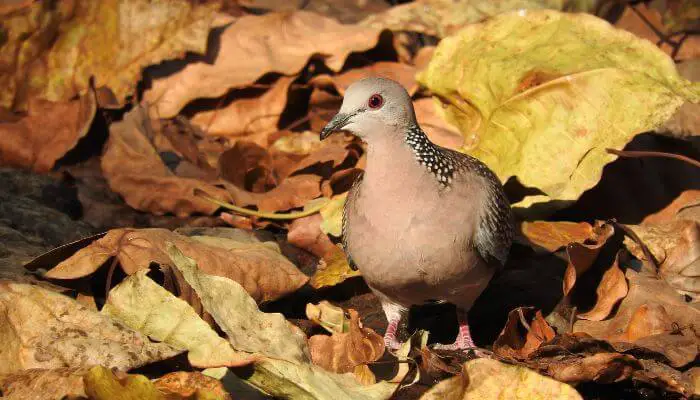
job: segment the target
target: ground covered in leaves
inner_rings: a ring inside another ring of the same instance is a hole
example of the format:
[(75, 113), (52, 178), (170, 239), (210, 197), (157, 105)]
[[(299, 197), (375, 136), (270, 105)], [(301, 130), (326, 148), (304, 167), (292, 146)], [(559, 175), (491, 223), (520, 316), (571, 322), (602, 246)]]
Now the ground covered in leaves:
[[(700, 395), (700, 302), (700, 105), (700, 6), (694, 1), (417, 0), (412, 2), (337, 0), (289, 2), (263, 0), (55, 2), (30, 0), (1, 4), (0, 10), (0, 181), (0, 392), (9, 399), (87, 398), (208, 399), (444, 399), (507, 398), (550, 399), (689, 398)], [(347, 86), (364, 76), (384, 76), (399, 81), (412, 95), (418, 121), (434, 143), (482, 158), (503, 182), (518, 220), (518, 234), (505, 269), (496, 277), (468, 315), (479, 355), (436, 350), (433, 344), (452, 342), (457, 328), (452, 305), (426, 306), (411, 310), (398, 353), (386, 352), (382, 338), (387, 323), (378, 301), (348, 264), (339, 243), (342, 209), (348, 189), (365, 166), (364, 145), (354, 137), (337, 135), (321, 142), (317, 134), (338, 109)]]

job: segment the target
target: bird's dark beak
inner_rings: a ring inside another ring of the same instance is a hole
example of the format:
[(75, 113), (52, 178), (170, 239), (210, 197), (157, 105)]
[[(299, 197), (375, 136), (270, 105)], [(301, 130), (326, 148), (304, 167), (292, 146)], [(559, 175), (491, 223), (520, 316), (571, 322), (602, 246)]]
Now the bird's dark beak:
[(323, 140), (329, 136), (333, 133), (341, 130), (349, 123), (354, 114), (337, 113), (321, 131), (320, 135), (320, 139)]

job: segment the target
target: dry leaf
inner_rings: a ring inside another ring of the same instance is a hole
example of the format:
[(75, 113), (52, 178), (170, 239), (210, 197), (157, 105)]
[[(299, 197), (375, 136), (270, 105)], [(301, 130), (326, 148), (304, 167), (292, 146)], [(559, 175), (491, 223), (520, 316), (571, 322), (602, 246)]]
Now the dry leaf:
[(35, 99), (30, 102), (27, 115), (15, 122), (0, 121), (0, 165), (30, 168), (39, 173), (45, 173), (50, 171), (56, 162), (78, 143), (79, 139), (86, 135), (92, 123), (96, 110), (95, 99), (93, 93), (89, 93), (79, 99), (56, 103), (44, 100)]
[[(646, 245), (658, 263), (660, 276), (680, 293), (696, 299), (700, 296), (700, 223), (696, 221), (684, 220), (672, 220), (664, 223), (629, 226), (639, 237), (642, 242)], [(634, 241), (627, 237), (624, 243), (634, 256), (645, 261), (647, 258), (639, 245)]]
[[(168, 253), (175, 265), (190, 285), (198, 294), (206, 311), (210, 313), (227, 336), (234, 349), (238, 351), (284, 360), (296, 363), (308, 360), (308, 350), (306, 346), (306, 339), (303, 333), (292, 329), (290, 325), (281, 314), (264, 313), (260, 312), (255, 301), (240, 284), (227, 278), (208, 274), (199, 269), (195, 261), (187, 257), (173, 244), (168, 244)], [(256, 333), (251, 336), (250, 332)]]
[(574, 286), (577, 278), (587, 271), (593, 264), (603, 247), (614, 232), (612, 225), (597, 221), (593, 229), (594, 236), (586, 243), (574, 242), (569, 244), (566, 249), (567, 255), (569, 262), (565, 272), (563, 284), (563, 292), (565, 296), (569, 294), (571, 290)]
[[(671, 335), (678, 329), (685, 329), (696, 325), (700, 317), (700, 310), (691, 303), (687, 303), (683, 296), (679, 294), (663, 280), (646, 272), (637, 272), (631, 269), (627, 269), (625, 275), (629, 284), (629, 290), (627, 296), (623, 299), (612, 318), (602, 321), (593, 321), (579, 320), (574, 323), (574, 332), (584, 332), (594, 337), (612, 342), (628, 342), (639, 346), (639, 341), (645, 338), (660, 334)], [(678, 359), (676, 355), (667, 352), (657, 343), (654, 347), (654, 351), (660, 351), (676, 365), (688, 357), (684, 355)]]
[(202, 62), (189, 64), (179, 72), (163, 78), (154, 80), (151, 88), (144, 93), (144, 101), (153, 105), (153, 112), (162, 118), (174, 117), (187, 103), (195, 99), (219, 97), (230, 89), (248, 86), (266, 73), (273, 72), (289, 75), (297, 74), (314, 54), (322, 55), (327, 66), (334, 71), (340, 70), (347, 56), (352, 52), (367, 50), (375, 46), (380, 31), (352, 25), (342, 25), (332, 19), (306, 11), (272, 13), (264, 15), (245, 15), (227, 28), (221, 36), (218, 54), (213, 64)]
[(583, 222), (565, 222), (543, 221), (526, 222), (521, 223), (520, 229), (522, 234), (530, 246), (535, 250), (540, 252), (544, 251), (549, 253), (553, 253), (573, 242), (583, 243), (587, 240), (591, 239), (595, 240), (595, 234), (593, 228), (590, 224)]
[(331, 333), (347, 333), (350, 329), (350, 324), (345, 314), (344, 310), (340, 307), (333, 305), (326, 300), (323, 300), (317, 305), (309, 303), (306, 306), (305, 313), (308, 319), (324, 328)]
[(354, 68), (335, 76), (325, 75), (320, 75), (312, 79), (311, 83), (318, 85), (332, 85), (342, 97), (350, 85), (356, 81), (368, 77), (382, 77), (391, 79), (400, 83), (411, 95), (415, 94), (418, 86), (415, 80), (416, 69), (411, 65), (394, 62), (380, 61), (364, 67), (358, 68)]
[(273, 242), (249, 243), (221, 237), (209, 237), (189, 238), (165, 229), (151, 228), (149, 229), (117, 229), (109, 231), (107, 235), (79, 251), (49, 271), (46, 276), (55, 279), (73, 279), (88, 275), (97, 270), (109, 257), (117, 257), (123, 270), (130, 275), (141, 269), (146, 269), (153, 262), (164, 265), (172, 264), (166, 252), (167, 243), (174, 243), (188, 256), (194, 258), (205, 273), (231, 278), (239, 282), (257, 302), (271, 301), (296, 290), (307, 282), (308, 278), (283, 256), (278, 246)]
[(223, 152), (219, 158), (218, 163), (220, 176), (240, 188), (254, 192), (264, 192), (277, 185), (272, 169), (272, 158), (266, 149), (254, 143), (240, 140), (236, 142), (233, 147)]
[(354, 277), (361, 276), (359, 270), (352, 270), (348, 264), (347, 257), (340, 247), (335, 246), (335, 250), (324, 257), (319, 264), (316, 271), (310, 280), (310, 284), (313, 288), (318, 289), (336, 285), (350, 278)]
[[(637, 12), (633, 11), (631, 6), (626, 6), (622, 15), (615, 24), (616, 28), (621, 28), (633, 33), (638, 36), (656, 44), (661, 39), (658, 35), (648, 24), (643, 18), (644, 18), (655, 27), (663, 32), (665, 29), (661, 14), (656, 9), (648, 7), (644, 4), (634, 5)], [(694, 35), (689, 35), (674, 58), (678, 60), (686, 60), (700, 57), (700, 39)], [(667, 54), (671, 55), (673, 50), (667, 43), (663, 43), (660, 47)], [(638, 14), (643, 16), (642, 18)]]
[(231, 137), (243, 136), (248, 134), (264, 132), (271, 133), (277, 130), (278, 121), (287, 103), (287, 96), (288, 90), (294, 78), (281, 77), (269, 90), (260, 96), (252, 98), (244, 98), (233, 101), (224, 107), (211, 110), (198, 112), (192, 117), (191, 122), (199, 127), (208, 135)]
[[(531, 315), (534, 307), (520, 307), (509, 312), (508, 319), (505, 326), (494, 343), (493, 346), (494, 352), (500, 356), (518, 360), (526, 359), (544, 343), (552, 339), (555, 335), (554, 331), (543, 318), (541, 311), (537, 310), (529, 322), (527, 326), (522, 326), (520, 315), (523, 319), (527, 319), (526, 315)], [(524, 329), (526, 333), (524, 339), (521, 332)]]
[(630, 378), (635, 370), (640, 369), (639, 361), (632, 356), (615, 353), (610, 353), (603, 352), (582, 357), (578, 356), (575, 361), (570, 359), (564, 359), (556, 360), (546, 366), (544, 372), (561, 382), (574, 383), (592, 381), (597, 381), (601, 383), (617, 382)]
[(279, 179), (285, 179), (290, 175), (301, 172), (311, 172), (328, 177), (330, 175), (329, 171), (334, 170), (346, 161), (350, 153), (348, 140), (341, 135), (335, 135), (323, 141), (319, 147), (309, 154), (301, 158), (296, 155), (273, 149), (272, 153), (275, 160), (275, 170)]
[[(320, 226), (323, 220), (321, 214), (315, 214), (307, 217), (296, 219), (288, 226), (287, 241), (291, 244), (304, 249), (321, 258), (326, 258), (337, 253), (337, 247), (329, 238), (326, 234), (322, 232)], [(324, 263), (328, 267), (328, 260)]]
[(174, 356), (180, 352), (167, 344), (151, 342), (144, 336), (103, 315), (87, 309), (69, 297), (32, 285), (5, 282), (0, 282), (0, 341), (4, 343), (0, 358), (0, 373), (10, 373), (29, 368), (48, 368), (77, 367), (101, 364), (111, 368), (128, 369), (137, 367)]
[(156, 389), (167, 396), (178, 396), (183, 398), (231, 400), (231, 396), (225, 389), (220, 381), (197, 372), (189, 372), (179, 371), (169, 373), (157, 379), (153, 382)]
[(325, 233), (333, 236), (340, 237), (342, 232), (342, 220), (344, 204), (347, 197), (347, 193), (332, 198), (330, 202), (319, 211), (323, 219), (321, 226), (321, 230)]
[(644, 218), (642, 225), (657, 224), (677, 219), (685, 219), (694, 220), (700, 223), (700, 190), (689, 189), (684, 191), (668, 205), (663, 209)]
[(321, 195), (320, 184), (321, 176), (305, 174), (293, 176), (285, 179), (276, 187), (264, 193), (257, 193), (249, 192), (229, 184), (224, 184), (228, 193), (232, 199), (232, 203), (239, 206), (255, 205), (260, 211), (267, 212), (272, 212), (286, 210), (301, 207)]
[(278, 139), (270, 146), (273, 151), (301, 156), (306, 156), (323, 146), (318, 133), (306, 130), (300, 133), (292, 132), (289, 134)]
[(317, 335), (310, 337), (308, 342), (312, 362), (330, 371), (341, 373), (353, 372), (356, 366), (375, 361), (384, 354), (384, 342), (382, 337), (369, 328), (361, 328), (358, 312), (350, 308), (348, 311), (350, 315), (349, 331), (341, 333), (335, 332), (331, 336), (325, 335)]
[(458, 128), (446, 121), (442, 107), (438, 101), (428, 98), (415, 100), (413, 103), (417, 120), (419, 124), (431, 141), (441, 146), (456, 150), (464, 146), (464, 138)]
[(564, 383), (558, 382), (523, 366), (509, 365), (498, 361), (485, 358), (480, 358), (466, 362), (463, 366), (462, 375), (453, 377), (439, 383), (427, 391), (420, 400), (497, 399), (527, 399), (538, 400), (563, 399), (578, 400), (583, 399), (574, 388)]
[(67, 396), (82, 397), (86, 396), (84, 385), (83, 376), (87, 373), (88, 369), (84, 367), (63, 367), (65, 368), (45, 369), (29, 369), (5, 375), (0, 375), (0, 393), (2, 393), (2, 398), (8, 400), (29, 400), (62, 399)]
[(85, 389), (89, 399), (94, 400), (109, 400), (119, 398), (119, 399), (132, 400), (140, 399), (147, 400), (162, 400), (163, 396), (149, 379), (143, 375), (119, 374), (117, 375), (109, 369), (102, 366), (96, 366), (91, 368), (84, 378)]
[(121, 104), (134, 92), (143, 68), (166, 59), (181, 57), (187, 51), (204, 53), (208, 35), (215, 12), (220, 5), (215, 2), (199, 4), (183, 0), (159, 2), (113, 0), (106, 2), (70, 2), (47, 8), (43, 2), (37, 2), (7, 18), (7, 40), (3, 41), (1, 64), (7, 66), (0, 75), (0, 86), (6, 88), (0, 97), (0, 106), (21, 108), (28, 95), (52, 101), (66, 101), (78, 95), (84, 95), (89, 89), (91, 79), (96, 87), (107, 86)]
[(224, 366), (230, 367), (246, 365), (255, 360), (248, 354), (235, 351), (228, 342), (217, 334), (206, 322), (201, 319), (190, 305), (176, 297), (146, 276), (149, 270), (141, 270), (130, 276), (112, 289), (101, 313), (106, 315), (155, 340), (166, 343), (176, 348), (188, 351), (188, 361), (197, 368), (208, 368)]
[(616, 304), (627, 295), (628, 288), (624, 273), (619, 266), (620, 251), (616, 256), (614, 263), (605, 271), (599, 284), (596, 290), (597, 299), (594, 307), (590, 310), (577, 316), (578, 318), (595, 321), (600, 321), (607, 318)]
[[(664, 125), (656, 130), (663, 133), (669, 133), (673, 136), (680, 137), (696, 136), (700, 135), (700, 104), (694, 104), (686, 101), (678, 110)], [(700, 81), (700, 58), (694, 58), (677, 64), (678, 71), (682, 76), (691, 81), (696, 82)], [(700, 39), (693, 35), (689, 35), (687, 40), (694, 40), (700, 55)]]
[(178, 177), (171, 172), (163, 162), (146, 135), (151, 129), (149, 120), (143, 108), (137, 107), (125, 115), (123, 120), (110, 125), (110, 134), (101, 162), (102, 171), (111, 189), (122, 196), (128, 205), (138, 210), (147, 211), (156, 214), (171, 212), (179, 216), (186, 216), (196, 212), (211, 214), (218, 209), (218, 206), (195, 195), (195, 190), (200, 191), (211, 197), (224, 201), (228, 199), (227, 193), (222, 189), (195, 179)]

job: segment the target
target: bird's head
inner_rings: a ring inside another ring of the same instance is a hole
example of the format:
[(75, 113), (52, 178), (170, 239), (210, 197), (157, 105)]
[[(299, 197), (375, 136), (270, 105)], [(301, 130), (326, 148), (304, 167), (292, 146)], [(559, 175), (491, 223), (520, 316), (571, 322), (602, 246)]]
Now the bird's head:
[(376, 135), (398, 134), (404, 132), (404, 128), (416, 123), (416, 119), (410, 96), (404, 88), (398, 83), (389, 79), (372, 77), (353, 82), (346, 91), (340, 110), (322, 130), (320, 137), (324, 139), (334, 132), (342, 130), (348, 131), (359, 137), (366, 142), (371, 142)]

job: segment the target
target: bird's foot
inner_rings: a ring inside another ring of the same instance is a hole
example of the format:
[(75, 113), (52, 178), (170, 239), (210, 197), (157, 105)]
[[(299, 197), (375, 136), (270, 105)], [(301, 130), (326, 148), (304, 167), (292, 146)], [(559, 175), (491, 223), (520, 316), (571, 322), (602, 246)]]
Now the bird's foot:
[(462, 351), (466, 353), (474, 352), (477, 356), (482, 357), (487, 356), (474, 343), (471, 337), (470, 330), (465, 318), (459, 318), (463, 316), (458, 314), (459, 329), (455, 342), (451, 344), (437, 344), (433, 347), (439, 350), (458, 351)]

